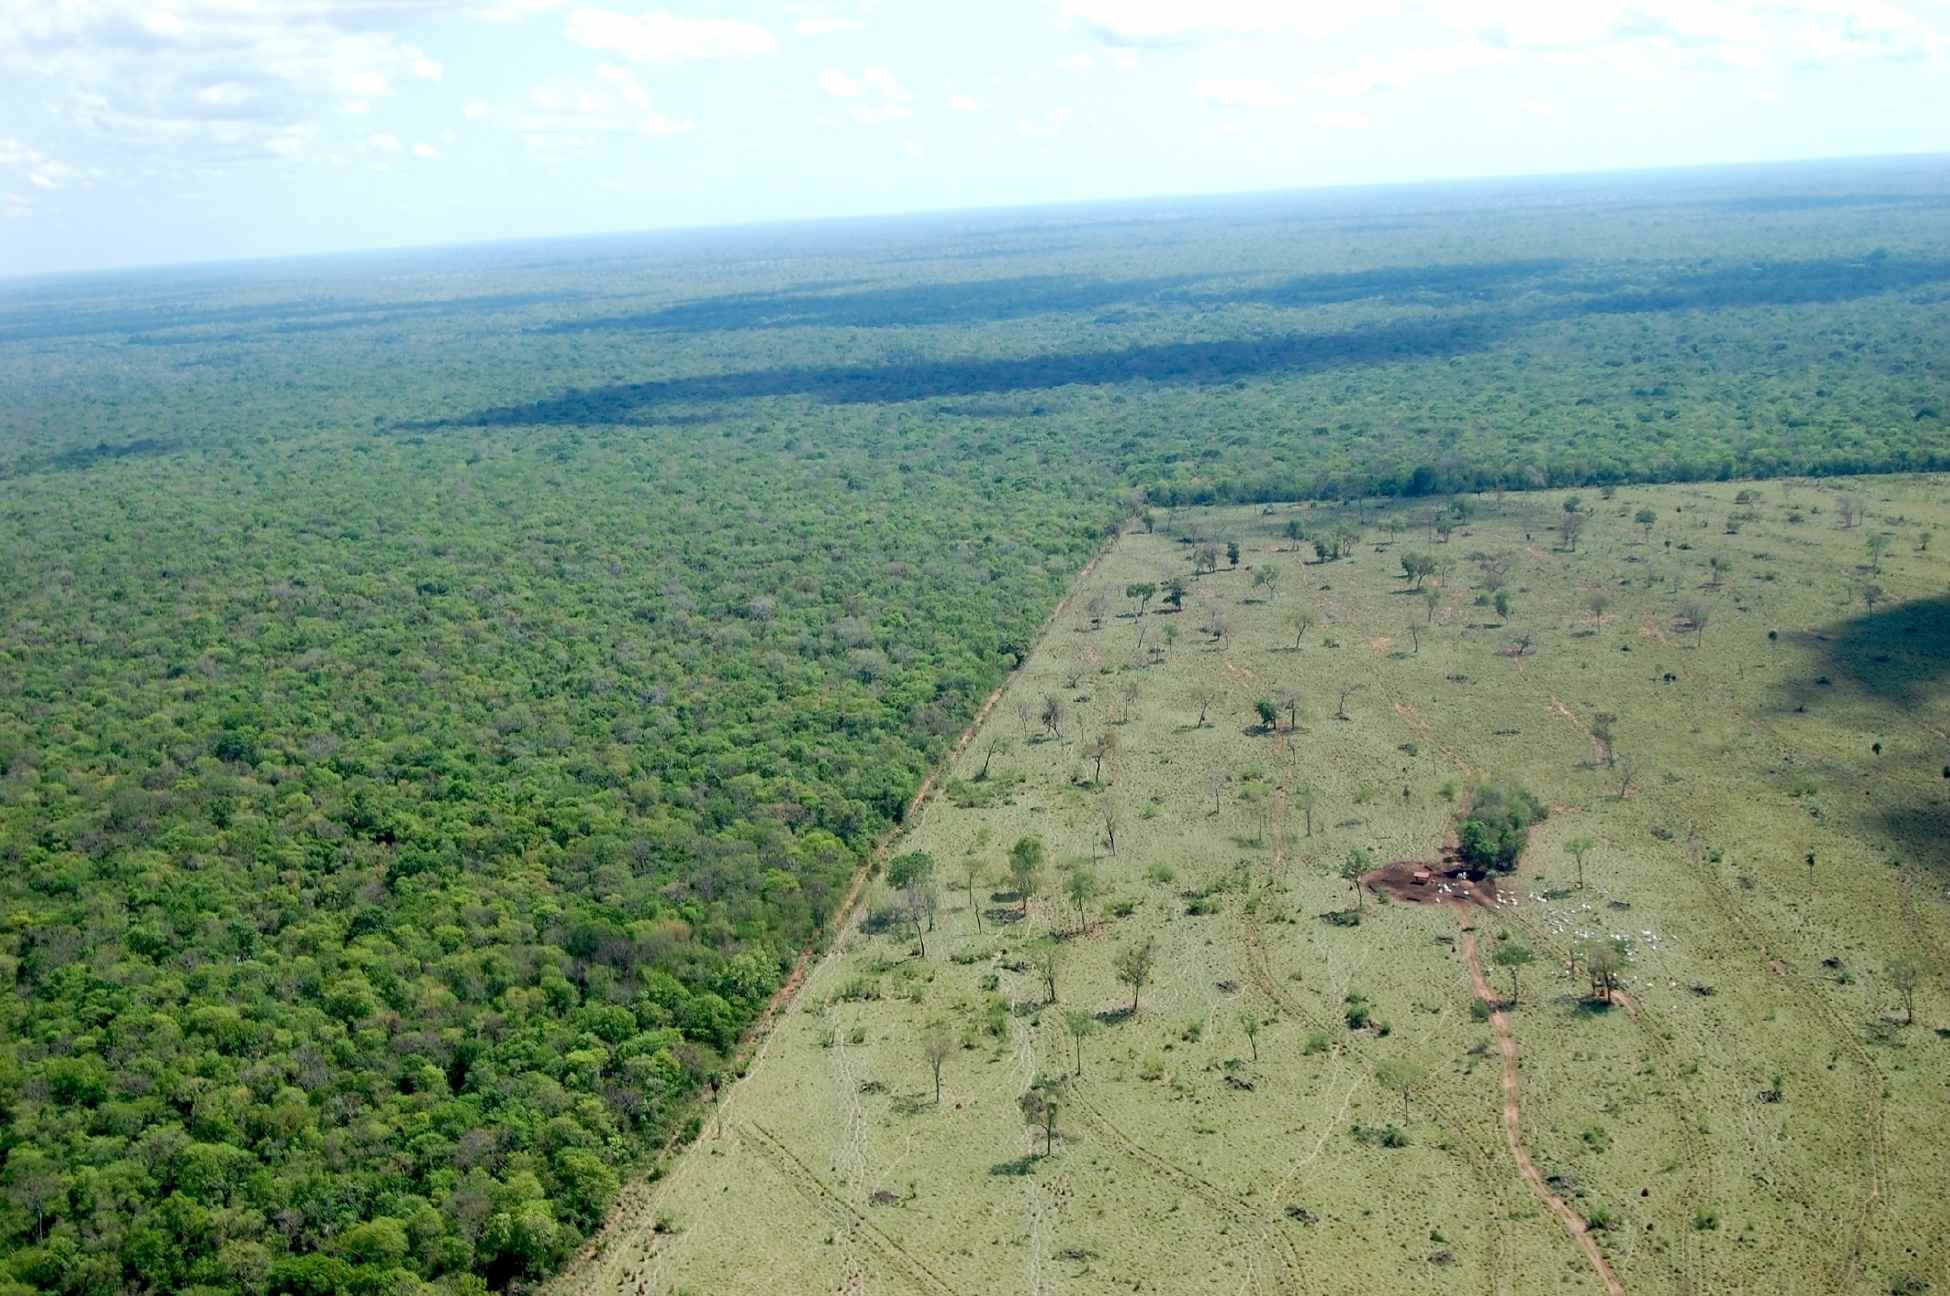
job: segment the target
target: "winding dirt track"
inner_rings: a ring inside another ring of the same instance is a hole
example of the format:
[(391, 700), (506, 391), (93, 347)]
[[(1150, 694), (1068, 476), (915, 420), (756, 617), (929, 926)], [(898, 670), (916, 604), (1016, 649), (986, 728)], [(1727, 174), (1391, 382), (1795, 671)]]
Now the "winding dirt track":
[(1556, 1215), (1587, 1257), (1611, 1296), (1624, 1296), (1625, 1291), (1591, 1235), (1586, 1220), (1550, 1189), (1523, 1147), (1519, 1134), (1518, 1049), (1501, 1001), (1487, 981), (1478, 958), (1474, 933), (1467, 925), (1467, 918), (1459, 912), (1459, 918), (1465, 925), (1458, 943), (1477, 997), (1491, 1009), (1491, 1022), (1503, 1059), (1502, 1083), (1504, 1095), (1503, 1123), (1510, 1152), (1520, 1172), (1536, 1196)]

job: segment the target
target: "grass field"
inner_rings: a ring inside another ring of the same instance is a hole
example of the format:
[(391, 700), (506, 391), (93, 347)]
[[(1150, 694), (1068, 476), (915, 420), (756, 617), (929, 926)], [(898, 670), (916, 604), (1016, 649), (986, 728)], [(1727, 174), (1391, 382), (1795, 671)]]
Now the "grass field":
[[(1439, 502), (1179, 511), (1127, 532), (1083, 581), (893, 854), (925, 850), (937, 863), (938, 905), (918, 934), (880, 880), (691, 1148), (627, 1207), (561, 1289), (594, 1292), (1564, 1292), (1605, 1290), (1574, 1234), (1583, 1221), (1620, 1288), (1642, 1293), (1915, 1293), (1950, 1289), (1950, 1146), (1950, 964), (1950, 693), (1950, 496), (1941, 477), (1584, 491), (1575, 550), (1559, 534), (1564, 494), (1468, 498), (1466, 518)], [(1403, 903), (1344, 881), (1348, 856), (1434, 862), (1479, 783), (1526, 787), (1548, 806), (1500, 903)], [(1565, 960), (1619, 936), (1627, 945), (1621, 1002), (1600, 1006)], [(1521, 1176), (1504, 1126), (1499, 1024), (1515, 1039), (1520, 1144), (1564, 1216)], [(1504, 999), (1512, 977), (1491, 955), (1516, 943), (1536, 953), (1496, 1022), (1472, 988), (1466, 945)], [(1005, 872), (1010, 845), (1028, 834), (1045, 843), (1044, 889), (1024, 904)], [(1159, 954), (1134, 1012), (1113, 960), (1147, 938)], [(1127, 585), (1185, 577), (1184, 609), (1134, 608)], [(1359, 530), (1350, 555), (1325, 563), (1288, 531)], [(1057, 1109), (1051, 1152), (1018, 1101), (1039, 1080)], [(1429, 602), (1402, 576), (1404, 555), (1439, 559)], [(1082, 929), (1064, 884), (1079, 869), (1098, 880)], [(938, 1104), (924, 1045), (948, 1038)], [(1198, 541), (1218, 543), (1218, 570), (1193, 577)], [(1060, 737), (1041, 725), (1045, 698), (1061, 703)], [(1582, 889), (1569, 843), (1588, 838)], [(1055, 1003), (1039, 964), (1055, 950)], [(1401, 1064), (1407, 1092), (1376, 1075)], [(1908, 1025), (1903, 965), (1916, 971)]]

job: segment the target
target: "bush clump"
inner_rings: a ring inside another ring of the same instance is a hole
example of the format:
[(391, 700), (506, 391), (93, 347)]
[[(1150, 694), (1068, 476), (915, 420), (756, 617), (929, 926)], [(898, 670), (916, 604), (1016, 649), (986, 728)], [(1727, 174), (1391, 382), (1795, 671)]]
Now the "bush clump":
[(1487, 872), (1508, 872), (1513, 869), (1526, 842), (1528, 829), (1547, 817), (1547, 808), (1528, 790), (1495, 783), (1474, 790), (1469, 811), (1459, 828), (1459, 855), (1471, 868)]

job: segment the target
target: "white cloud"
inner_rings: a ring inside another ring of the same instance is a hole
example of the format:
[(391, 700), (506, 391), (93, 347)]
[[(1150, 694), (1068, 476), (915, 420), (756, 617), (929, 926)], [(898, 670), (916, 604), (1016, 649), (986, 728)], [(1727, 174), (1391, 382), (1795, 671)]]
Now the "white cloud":
[(1074, 73), (1085, 73), (1095, 70), (1097, 64), (1095, 58), (1089, 54), (1085, 53), (1063, 57), (1057, 60), (1056, 66), (1059, 70)]
[(1039, 118), (1029, 119), (1019, 119), (1017, 124), (1019, 132), (1027, 136), (1039, 138), (1052, 137), (1060, 133), (1067, 124), (1073, 114), (1068, 107), (1056, 109)]
[(394, 134), (383, 132), (376, 132), (367, 136), (366, 147), (372, 152), (384, 154), (398, 154), (402, 149), (402, 143)]
[(1351, 69), (1314, 78), (1309, 83), (1310, 90), (1335, 97), (1359, 97), (1381, 89), (1400, 89), (1424, 80), (1512, 62), (1517, 58), (1510, 50), (1484, 44), (1469, 44), (1455, 47), (1407, 49), (1386, 58), (1365, 57)]
[(968, 113), (981, 111), (984, 106), (981, 101), (969, 96), (957, 94), (949, 97), (948, 102), (950, 107), (956, 111)]
[(0, 138), (0, 169), (18, 171), (32, 189), (47, 192), (78, 186), (85, 188), (101, 177), (101, 171), (84, 169), (51, 157), (15, 138)]
[(1524, 102), (1521, 106), (1522, 110), (1530, 115), (1542, 118), (1549, 118), (1555, 116), (1557, 111), (1555, 104), (1547, 101), (1532, 99)]
[(412, 151), (413, 155), (417, 158), (425, 160), (437, 159), (440, 155), (438, 148), (430, 144), (422, 142), (414, 145)]
[(767, 29), (742, 20), (692, 18), (664, 11), (649, 11), (633, 15), (585, 6), (571, 11), (566, 32), (570, 40), (588, 47), (618, 54), (637, 62), (694, 61), (758, 57), (778, 52), (779, 44)]
[(1368, 128), (1371, 123), (1369, 117), (1362, 112), (1342, 110), (1318, 113), (1314, 118), (1315, 125), (1321, 129), (1338, 130), (1358, 130)]
[(32, 213), (32, 205), (26, 197), (16, 194), (0, 195), (0, 218), (13, 219), (25, 218)]
[(575, 139), (599, 134), (668, 137), (694, 130), (696, 123), (658, 112), (650, 94), (632, 70), (615, 64), (599, 65), (591, 80), (555, 79), (533, 86), (521, 102), (503, 107), (478, 100), (468, 103), (463, 113), (469, 120), (493, 122), (519, 134), (535, 152), (562, 153)]
[(1400, 10), (1399, 0), (1339, 0), (1331, 5), (1313, 0), (1061, 0), (1061, 14), (1078, 22), (1106, 42), (1128, 45), (1165, 45), (1189, 43), (1232, 36), (1286, 33), (1316, 39), (1338, 32), (1365, 18), (1392, 16)]
[(1269, 82), (1245, 78), (1226, 78), (1200, 81), (1193, 90), (1199, 98), (1226, 107), (1270, 108), (1291, 106), (1295, 101), (1292, 96)]
[(819, 74), (816, 84), (829, 96), (856, 102), (848, 110), (848, 115), (859, 125), (876, 125), (905, 120), (911, 116), (910, 103), (912, 96), (891, 71), (883, 67), (869, 67), (856, 76), (837, 69), (828, 69)]
[(851, 31), (863, 30), (867, 24), (857, 19), (831, 16), (810, 16), (799, 19), (794, 25), (795, 34), (806, 36), (819, 36)]

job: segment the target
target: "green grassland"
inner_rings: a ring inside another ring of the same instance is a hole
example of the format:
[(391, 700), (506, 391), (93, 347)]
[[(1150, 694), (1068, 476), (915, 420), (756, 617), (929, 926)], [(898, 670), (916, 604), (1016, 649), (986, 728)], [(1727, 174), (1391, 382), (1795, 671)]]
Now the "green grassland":
[[(1624, 1289), (1643, 1292), (1918, 1292), (1950, 1283), (1943, 1233), (1950, 894), (1945, 525), (1950, 511), (1941, 477), (1585, 490), (1575, 550), (1560, 535), (1561, 492), (1362, 509), (1309, 505), (1163, 512), (1126, 532), (1083, 581), (894, 852), (925, 851), (938, 863), (939, 904), (917, 934), (882, 878), (691, 1148), (623, 1211), (563, 1291), (1571, 1292), (1603, 1290), (1565, 1229), (1519, 1177), (1500, 1125), (1500, 1060), (1456, 946), (1466, 923), (1484, 949), (1532, 947), (1509, 1020), (1520, 1044), (1521, 1144), (1593, 1232)], [(1527, 787), (1549, 805), (1499, 906), (1415, 905), (1364, 893), (1356, 926), (1324, 920), (1356, 905), (1340, 868), (1351, 852), (1433, 861), (1471, 787), (1490, 780)], [(1627, 938), (1626, 1002), (1603, 1008), (1564, 964), (1581, 935)], [(1021, 916), (1004, 855), (1025, 834), (1047, 846), (1046, 883)], [(1160, 954), (1134, 1015), (1113, 959), (1148, 938)], [(1017, 1102), (1039, 1080), (1058, 1107), (1052, 1153)], [(1187, 578), (1182, 612), (1124, 597), (1129, 584)], [(1294, 522), (1308, 538), (1358, 528), (1351, 554), (1330, 562), (1288, 536)], [(1197, 541), (1239, 544), (1239, 564), (1193, 577)], [(1408, 587), (1403, 556), (1436, 557), (1433, 607)], [(1298, 692), (1298, 727), (1262, 725), (1254, 703)], [(1082, 932), (1063, 880), (1078, 869), (1098, 879)], [(936, 1103), (924, 1043), (937, 1032), (952, 1039)], [(1394, 1061), (1419, 1070), (1405, 1097), (1376, 1079)], [(1912, 1026), (1893, 975), (1917, 965)], [(1502, 568), (1510, 609), (1497, 615), (1485, 574)], [(1091, 1014), (1078, 1076), (1070, 1014)], [(1107, 732), (1118, 744), (1098, 777), (1090, 747)], [(1045, 947), (1059, 959), (1052, 1004), (1038, 962)], [(1582, 890), (1566, 844), (1590, 838)], [(1039, 715), (1052, 696), (1066, 710), (1055, 738)], [(1696, 635), (1680, 611), (1696, 601), (1709, 613)], [(1369, 1006), (1366, 1027), (1349, 1025), (1350, 996)]]

